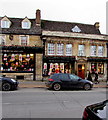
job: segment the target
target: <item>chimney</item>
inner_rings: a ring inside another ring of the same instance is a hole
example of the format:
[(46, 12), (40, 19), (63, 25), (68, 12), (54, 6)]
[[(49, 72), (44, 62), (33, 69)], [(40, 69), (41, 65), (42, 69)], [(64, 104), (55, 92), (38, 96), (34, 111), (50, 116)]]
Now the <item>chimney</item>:
[(94, 25), (96, 29), (99, 29), (100, 25), (99, 26), (99, 22), (96, 22)]
[(39, 26), (41, 25), (41, 12), (38, 8), (36, 11), (36, 25)]

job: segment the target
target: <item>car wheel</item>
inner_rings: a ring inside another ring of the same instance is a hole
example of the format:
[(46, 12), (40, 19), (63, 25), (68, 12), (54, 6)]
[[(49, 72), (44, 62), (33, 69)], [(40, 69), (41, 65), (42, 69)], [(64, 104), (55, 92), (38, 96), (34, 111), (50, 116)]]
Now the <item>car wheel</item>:
[(56, 83), (53, 85), (53, 89), (56, 91), (59, 91), (61, 88), (61, 84), (60, 83)]
[(89, 84), (85, 84), (84, 87), (85, 90), (90, 90), (91, 89), (91, 85)]
[(11, 88), (11, 84), (9, 83), (3, 83), (2, 86), (2, 90), (5, 91), (9, 91)]

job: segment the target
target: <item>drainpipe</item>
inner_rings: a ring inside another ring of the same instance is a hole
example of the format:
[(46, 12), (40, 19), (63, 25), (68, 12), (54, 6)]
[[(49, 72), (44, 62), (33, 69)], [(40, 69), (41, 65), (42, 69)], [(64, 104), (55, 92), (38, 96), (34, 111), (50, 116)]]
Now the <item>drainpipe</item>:
[[(108, 83), (108, 58), (107, 61), (107, 80), (106, 80)], [(107, 51), (107, 59), (108, 57), (108, 43), (106, 43)]]

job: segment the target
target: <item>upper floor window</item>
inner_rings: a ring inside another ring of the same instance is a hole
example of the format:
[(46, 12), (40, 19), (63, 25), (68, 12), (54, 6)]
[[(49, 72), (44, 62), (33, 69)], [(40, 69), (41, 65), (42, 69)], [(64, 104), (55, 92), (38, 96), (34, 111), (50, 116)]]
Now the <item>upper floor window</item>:
[(72, 44), (66, 44), (66, 56), (72, 56)]
[(73, 32), (81, 32), (81, 29), (76, 25), (75, 27), (71, 29)]
[(78, 48), (78, 56), (84, 56), (85, 54), (84, 50), (85, 52), (85, 45), (79, 45)]
[(57, 55), (63, 55), (64, 53), (64, 44), (59, 44), (61, 43), (57, 44)]
[(48, 55), (54, 55), (55, 53), (55, 44), (53, 43), (48, 43)]
[(104, 49), (104, 47), (102, 46), (98, 46), (98, 55), (99, 57), (103, 57)]
[(91, 56), (96, 56), (96, 46), (91, 46), (91, 48), (90, 53), (91, 51)]
[(10, 21), (6, 20), (1, 20), (1, 28), (9, 28), (10, 26)]
[(31, 24), (29, 24), (31, 23), (27, 21), (23, 21), (22, 24), (22, 28), (25, 29), (30, 29)]
[(28, 43), (28, 36), (21, 36), (21, 45), (27, 45)]
[(0, 36), (0, 45), (5, 45), (6, 44), (5, 35), (1, 35), (3, 36)]

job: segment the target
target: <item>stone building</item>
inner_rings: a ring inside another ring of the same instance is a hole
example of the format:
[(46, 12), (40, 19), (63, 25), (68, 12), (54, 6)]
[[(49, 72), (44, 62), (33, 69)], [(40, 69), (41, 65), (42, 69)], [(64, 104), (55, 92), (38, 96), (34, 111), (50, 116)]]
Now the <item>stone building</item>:
[(37, 9), (36, 14), (36, 18), (34, 19), (30, 19), (26, 17), (24, 18), (8, 18), (7, 16), (1, 17), (0, 18), (0, 22), (1, 22), (0, 26), (1, 28), (0, 39), (2, 51), (1, 54), (1, 70), (2, 74), (8, 76), (13, 77), (19, 79), (27, 79), (40, 80), (44, 77), (46, 77), (53, 73), (63, 72), (72, 73), (76, 74), (85, 79), (89, 70), (94, 76), (94, 72), (98, 71), (100, 81), (101, 80), (106, 80), (107, 76), (107, 64), (108, 60), (107, 55), (107, 50), (108, 36), (106, 35), (101, 34), (99, 28), (99, 22), (96, 22), (94, 25), (77, 23), (45, 20), (41, 20), (41, 11)]
[(19, 79), (31, 79), (35, 80), (42, 79), (42, 66), (43, 50), (43, 46), (41, 38), (41, 20), (39, 19), (40, 17), (40, 10), (37, 10), (36, 13), (36, 18), (34, 19), (30, 19), (26, 17), (24, 18), (10, 18), (6, 16), (0, 18), (0, 26), (1, 30), (0, 35), (0, 45), (2, 50), (1, 53), (1, 63), (0, 61), (2, 75)]
[(90, 71), (91, 72), (93, 77), (94, 77), (94, 73), (97, 71), (99, 75), (99, 79), (102, 80), (106, 80), (107, 74), (107, 60), (108, 62), (107, 53), (107, 49), (106, 44), (108, 41), (106, 35), (102, 35), (100, 32), (99, 27), (99, 23), (97, 22), (93, 25), (77, 23), (62, 22), (56, 21), (52, 21), (42, 20), (42, 37), (45, 48), (44, 58), (43, 61), (44, 67), (43, 69), (44, 75), (49, 75), (53, 73), (54, 72), (65, 72), (72, 73), (76, 74), (82, 78), (86, 78), (87, 76), (88, 71)]

